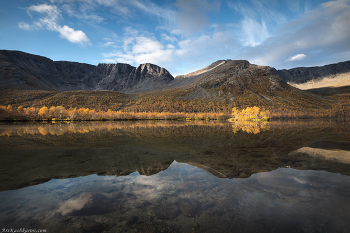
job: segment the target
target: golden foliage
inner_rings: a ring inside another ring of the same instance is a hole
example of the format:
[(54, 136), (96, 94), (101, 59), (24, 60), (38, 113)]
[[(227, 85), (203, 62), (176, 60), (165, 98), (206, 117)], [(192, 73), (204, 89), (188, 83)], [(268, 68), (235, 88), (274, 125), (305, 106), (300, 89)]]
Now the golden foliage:
[(233, 108), (232, 110), (232, 114), (233, 118), (230, 118), (229, 121), (259, 121), (263, 120), (265, 121), (269, 120), (270, 113), (268, 110), (260, 111), (260, 108), (255, 106), (253, 107), (247, 107), (247, 108), (240, 111), (236, 108)]
[(49, 109), (45, 106), (38, 108), (31, 107), (27, 108), (19, 107), (17, 111), (13, 111), (12, 106), (0, 106), (0, 119), (15, 120), (49, 120), (53, 121), (62, 120), (66, 121), (79, 120), (158, 120), (179, 119), (202, 120), (214, 120), (227, 119), (229, 115), (222, 113), (196, 113), (174, 112), (176, 113), (168, 112), (130, 112), (114, 111), (110, 109), (106, 112), (102, 110), (98, 111), (87, 108), (72, 108), (66, 109), (61, 106), (51, 106)]

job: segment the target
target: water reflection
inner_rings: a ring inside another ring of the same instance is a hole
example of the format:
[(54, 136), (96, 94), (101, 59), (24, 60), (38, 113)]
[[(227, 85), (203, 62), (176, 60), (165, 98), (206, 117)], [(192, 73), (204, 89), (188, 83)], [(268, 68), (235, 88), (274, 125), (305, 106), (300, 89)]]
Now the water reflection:
[[(47, 123), (1, 124), (0, 127), (0, 136), (17, 136), (40, 135), (45, 136), (49, 135), (58, 136), (66, 134), (84, 134), (101, 131), (124, 130), (146, 129), (153, 128), (170, 129), (176, 127), (185, 128), (183, 127), (204, 126), (212, 126), (216, 127), (221, 126), (232, 126), (232, 132), (236, 133), (240, 131), (247, 133), (258, 134), (263, 131), (274, 130), (274, 129), (293, 128), (299, 130), (302, 128), (327, 128), (336, 126), (339, 128), (343, 125), (350, 125), (344, 122), (340, 123), (323, 121), (288, 121), (266, 122), (236, 121), (228, 123), (223, 121), (131, 121), (109, 122), (111, 121), (104, 122), (98, 121), (96, 122), (69, 122)], [(167, 135), (169, 132), (165, 132)]]
[[(259, 128), (260, 133), (253, 134), (241, 129), (242, 125), (220, 122), (90, 122), (73, 124), (50, 124), (0, 125), (0, 132), (7, 132), (0, 136), (0, 162), (2, 166), (0, 170), (1, 183), (0, 190), (16, 189), (45, 182), (53, 178), (69, 178), (93, 174), (104, 175), (127, 175), (136, 171), (144, 175), (152, 175), (166, 169), (173, 161), (184, 162), (205, 170), (221, 178), (246, 178), (255, 173), (274, 170), (280, 167), (289, 167), (299, 169), (323, 170), (346, 175), (350, 175), (349, 163), (345, 163), (349, 149), (350, 127), (347, 123), (312, 122), (271, 122)], [(305, 147), (330, 151), (332, 155), (323, 156), (305, 151)], [(38, 129), (51, 127), (55, 133), (43, 135)], [(8, 137), (8, 132), (21, 132), (20, 134), (12, 133)]]
[(73, 124), (50, 124), (0, 125), (0, 179), (0, 220), (2, 228), (44, 228), (54, 232), (109, 232), (299, 232), (349, 232), (350, 182), (349, 144), (350, 130), (349, 123), (310, 122), (273, 122), (266, 124), (241, 125), (221, 122), (92, 122)]
[(234, 121), (236, 122), (232, 122), (232, 129), (234, 133), (236, 133), (241, 130), (242, 132), (257, 134), (264, 130), (269, 130), (269, 126), (272, 124), (269, 122), (259, 122), (241, 121)]
[(140, 175), (136, 172), (124, 177), (89, 175), (91, 176), (58, 180), (54, 179), (44, 184), (33, 186), (18, 190), (1, 192), (1, 217), (4, 227), (46, 228), (51, 232), (80, 232), (100, 232), (104, 231), (119, 232), (237, 232), (348, 232), (350, 228), (348, 221), (350, 217), (350, 177), (342, 175), (319, 171), (301, 171), (289, 168), (280, 168), (274, 171), (258, 173), (246, 179), (221, 179), (204, 170), (187, 164), (174, 161), (166, 170), (151, 176)]
[[(17, 124), (1, 125), (0, 130), (0, 136), (26, 136), (27, 134), (34, 135), (56, 135), (58, 136), (66, 134), (81, 134), (93, 132), (98, 131), (109, 131), (113, 130), (130, 129), (148, 128), (155, 127), (168, 128), (175, 127), (194, 126), (192, 125), (201, 126), (210, 126), (225, 125), (225, 122), (205, 121), (179, 121), (181, 122), (173, 121), (136, 121), (106, 122), (96, 121), (98, 122), (74, 122), (76, 123), (68, 122), (49, 123)], [(245, 127), (245, 123), (240, 123), (239, 127)], [(247, 123), (246, 127), (250, 127), (250, 123)]]

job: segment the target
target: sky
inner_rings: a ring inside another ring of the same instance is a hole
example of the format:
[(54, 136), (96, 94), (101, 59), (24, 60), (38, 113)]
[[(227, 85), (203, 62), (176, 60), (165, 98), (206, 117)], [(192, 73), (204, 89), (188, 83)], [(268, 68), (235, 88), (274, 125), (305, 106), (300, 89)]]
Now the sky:
[(174, 76), (191, 72), (205, 67), (218, 60), (247, 60), (252, 64), (272, 66), (278, 69), (286, 69), (298, 67), (318, 66), (350, 60), (350, 0), (325, 1), (321, 0), (165, 0), (18, 0), (0, 0), (0, 49), (17, 50), (47, 57), (55, 61), (72, 61), (96, 65), (100, 63), (126, 63), (136, 66), (145, 63), (152, 63), (165, 68)]

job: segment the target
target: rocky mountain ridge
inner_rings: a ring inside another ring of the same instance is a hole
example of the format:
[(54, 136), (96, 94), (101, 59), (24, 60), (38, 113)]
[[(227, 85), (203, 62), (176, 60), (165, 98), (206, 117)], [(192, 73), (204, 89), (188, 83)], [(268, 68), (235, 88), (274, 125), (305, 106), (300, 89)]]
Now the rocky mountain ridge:
[(139, 92), (150, 91), (173, 80), (173, 76), (165, 69), (153, 64), (148, 63), (139, 65), (138, 67), (134, 67), (128, 64), (119, 63), (113, 64), (99, 64), (96, 66), (82, 63), (62, 61), (52, 61), (51, 59), (18, 51), (0, 50), (0, 86), (4, 89), (10, 88), (34, 90), (55, 90), (59, 91), (80, 90), (108, 90), (126, 92)]
[(186, 75), (180, 75), (175, 78), (165, 69), (149, 63), (141, 64), (137, 68), (125, 63), (91, 65), (82, 63), (63, 61), (53, 61), (48, 58), (18, 51), (0, 50), (0, 89), (45, 90), (67, 91), (74, 90), (108, 90), (129, 93), (139, 93), (153, 91), (176, 89), (181, 89), (192, 93), (188, 98), (208, 98), (213, 94), (208, 91), (216, 90), (226, 94), (229, 98), (246, 93), (262, 94), (259, 96), (264, 99), (268, 91), (289, 89), (289, 84), (301, 89), (308, 89), (296, 85), (330, 79), (332, 84), (336, 80), (346, 84), (350, 79), (350, 61), (318, 67), (303, 67), (286, 70), (277, 70), (271, 67), (254, 65), (245, 60), (219, 60), (204, 68)]
[(335, 64), (331, 64), (323, 66), (313, 67), (299, 67), (290, 69), (286, 69), (278, 70), (277, 72), (282, 79), (286, 82), (293, 84), (303, 84), (309, 82), (319, 82), (325, 79), (328, 79), (335, 82), (335, 78), (340, 78), (338, 77), (343, 76), (342, 78), (343, 80), (345, 75), (350, 76), (350, 61), (346, 61), (344, 62), (340, 62)]

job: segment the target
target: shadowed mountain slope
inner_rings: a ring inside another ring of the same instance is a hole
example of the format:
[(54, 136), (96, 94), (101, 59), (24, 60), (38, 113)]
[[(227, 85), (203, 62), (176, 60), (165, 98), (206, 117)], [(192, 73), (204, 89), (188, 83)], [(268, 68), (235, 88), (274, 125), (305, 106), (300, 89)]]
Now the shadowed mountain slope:
[(168, 83), (174, 79), (168, 71), (158, 66), (148, 63), (139, 65), (138, 67), (134, 67), (128, 64), (119, 63), (115, 64), (100, 64), (96, 66), (82, 63), (62, 61), (56, 61), (40, 56), (17, 51), (0, 50), (0, 86), (4, 89), (12, 88), (26, 90), (55, 90), (59, 91), (80, 90), (107, 90), (129, 92), (140, 92), (153, 90), (159, 86)]
[(347, 61), (318, 67), (300, 67), (286, 70), (286, 69), (276, 71), (284, 81), (300, 89), (306, 90), (307, 89), (311, 89), (329, 87), (335, 87), (350, 86), (350, 61)]

